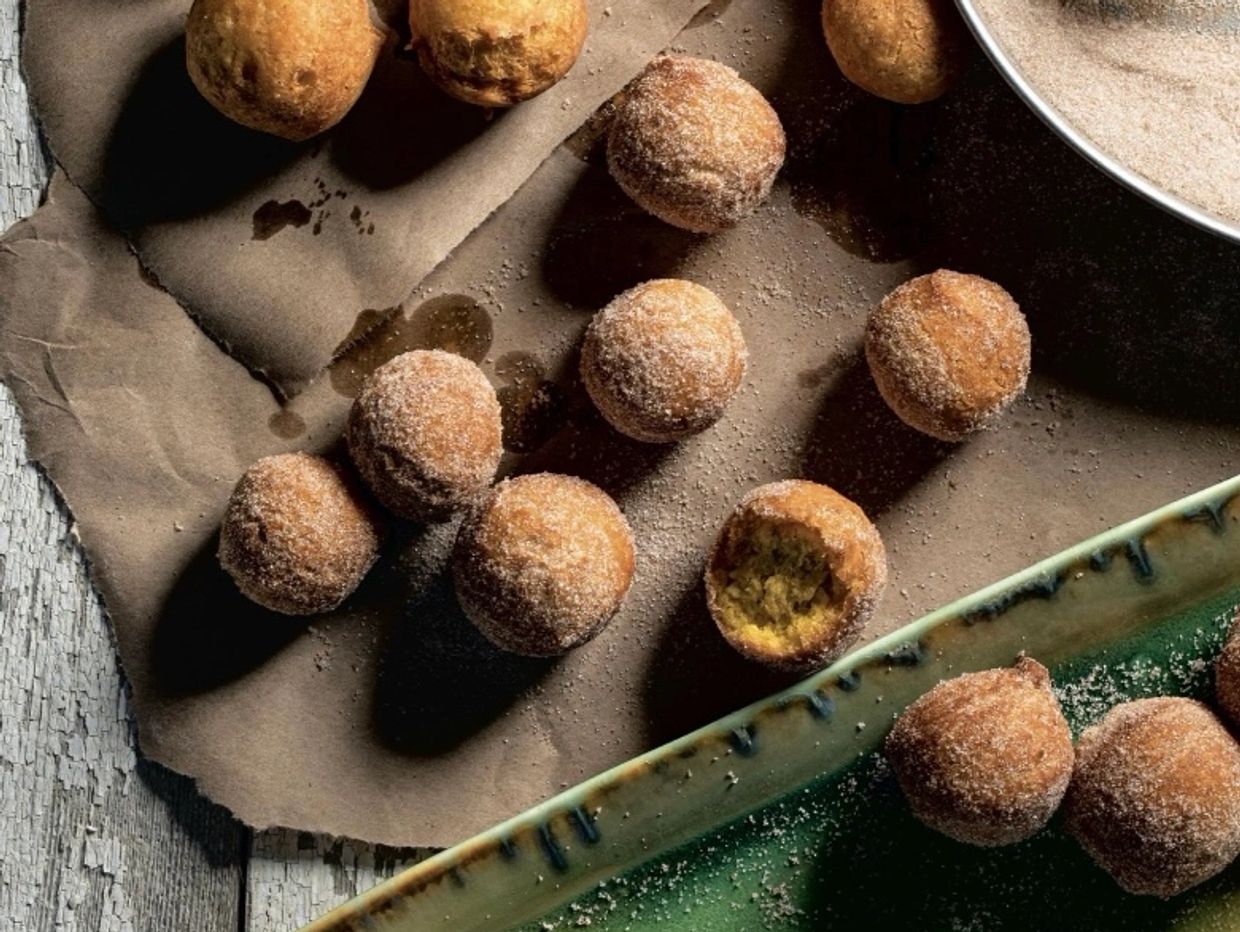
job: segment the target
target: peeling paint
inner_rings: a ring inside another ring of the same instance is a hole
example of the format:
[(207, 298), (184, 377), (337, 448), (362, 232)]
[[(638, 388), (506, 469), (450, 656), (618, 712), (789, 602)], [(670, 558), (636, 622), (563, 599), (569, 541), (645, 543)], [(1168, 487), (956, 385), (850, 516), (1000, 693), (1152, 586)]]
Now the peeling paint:
[[(141, 778), (129, 714), (108, 626), (65, 515), (49, 484), (27, 460), (17, 413), (7, 388), (0, 392), (0, 932), (131, 932), (153, 928), (236, 932), (244, 831), (216, 809), (198, 800), (186, 782), (165, 773), (148, 781)], [(18, 66), (18, 0), (0, 0), (0, 231), (33, 212), (41, 200), (48, 173)], [(204, 837), (229, 837), (234, 861), (211, 863)]]
[(255, 834), (250, 862), (247, 892), (247, 932), (280, 932), (303, 925), (433, 853), (430, 849), (397, 849), (317, 836), (286, 830), (272, 830)]
[[(283, 932), (303, 924), (426, 855), (284, 831), (260, 832), (250, 846), (249, 833), (218, 808), (200, 798), (189, 781), (138, 759), (132, 723), (110, 633), (100, 603), (91, 588), (71, 520), (56, 499), (51, 486), (28, 461), (16, 410), (9, 392), (0, 385), (0, 932), (133, 932), (150, 929), (192, 929), (203, 932)], [(36, 211), (49, 175), (18, 64), (19, 0), (0, 0), (0, 231)]]

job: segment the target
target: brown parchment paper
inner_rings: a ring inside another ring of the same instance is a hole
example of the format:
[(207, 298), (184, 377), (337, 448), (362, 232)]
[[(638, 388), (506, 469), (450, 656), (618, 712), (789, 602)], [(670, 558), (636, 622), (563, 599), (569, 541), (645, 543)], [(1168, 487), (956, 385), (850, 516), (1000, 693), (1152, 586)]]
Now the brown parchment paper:
[(215, 339), (286, 394), (296, 393), (330, 361), (341, 346), (403, 301), (422, 278), (519, 186), (559, 143), (673, 38), (705, 0), (594, 0), (588, 45), (569, 77), (545, 94), (509, 111), (488, 111), (454, 101), (432, 87), (403, 45), (408, 41), (403, 2), (381, 2), (395, 31), (362, 98), (343, 123), (319, 139), (298, 146), (233, 124), (210, 107), (193, 88), (185, 71), (183, 31), (189, 0), (155, 0), (116, 4), (85, 0), (31, 0), (27, 7), (23, 60), (36, 109), (54, 155), (74, 179), (130, 237), (143, 262)]
[[(595, 772), (765, 694), (785, 682), (737, 658), (723, 644), (704, 613), (699, 574), (713, 533), (741, 493), (757, 483), (797, 475), (829, 483), (867, 508), (886, 538), (893, 577), (867, 639), (1112, 525), (1235, 472), (1240, 440), (1240, 255), (1115, 188), (1063, 148), (980, 61), (957, 92), (935, 106), (901, 109), (862, 96), (839, 78), (817, 34), (815, 3), (740, 0), (677, 39), (678, 48), (727, 59), (770, 95), (790, 131), (791, 160), (769, 203), (737, 230), (711, 238), (680, 233), (639, 212), (611, 182), (586, 132), (555, 154), (425, 282), (403, 310), (286, 407), (195, 327), (64, 178), (54, 183), (49, 204), (0, 242), (0, 372), (21, 403), (31, 450), (67, 498), (115, 627), (146, 754), (196, 778), (203, 791), (255, 826), (282, 824), (396, 844), (447, 844)], [(455, 526), (399, 527), (380, 564), (344, 610), (308, 624), (276, 618), (245, 604), (215, 564), (213, 531), (233, 481), (255, 457), (282, 449), (332, 449), (359, 377), (390, 354), (422, 345), (444, 345), (480, 360), (505, 402), (510, 470), (554, 469), (589, 477), (616, 496), (637, 533), (638, 579), (623, 611), (598, 639), (558, 661), (524, 661), (489, 648), (461, 616), (441, 569)], [(939, 264), (995, 276), (1022, 301), (1034, 333), (1035, 373), (1028, 393), (993, 432), (955, 447), (909, 431), (883, 407), (858, 352), (865, 313), (893, 283)], [(625, 286), (659, 275), (686, 275), (716, 290), (736, 312), (751, 348), (751, 373), (735, 405), (713, 430), (676, 446), (642, 446), (619, 437), (593, 414), (573, 375), (576, 343), (592, 312)]]

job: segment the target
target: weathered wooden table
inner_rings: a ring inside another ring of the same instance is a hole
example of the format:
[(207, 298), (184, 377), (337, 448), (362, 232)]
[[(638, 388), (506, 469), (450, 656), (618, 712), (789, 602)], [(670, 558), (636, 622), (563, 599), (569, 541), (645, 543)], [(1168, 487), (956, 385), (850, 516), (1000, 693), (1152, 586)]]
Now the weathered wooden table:
[[(27, 461), (18, 415), (9, 391), (0, 385), (0, 932), (166, 930), (269, 932), (295, 928), (403, 867), (415, 854), (284, 831), (253, 833), (199, 795), (190, 781), (140, 759), (111, 635), (73, 535), (71, 520), (46, 478)], [(40, 202), (51, 166), (29, 107), (19, 64), (19, 0), (0, 0), (0, 230), (32, 214)]]

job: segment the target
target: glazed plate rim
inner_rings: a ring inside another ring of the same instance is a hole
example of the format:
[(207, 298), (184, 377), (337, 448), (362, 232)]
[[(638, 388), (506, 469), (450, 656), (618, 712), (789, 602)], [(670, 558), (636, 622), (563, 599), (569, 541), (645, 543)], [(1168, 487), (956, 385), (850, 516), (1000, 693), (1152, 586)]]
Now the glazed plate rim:
[(880, 660), (921, 641), (928, 632), (946, 623), (982, 612), (1005, 596), (1039, 587), (1065, 570), (1118, 547), (1126, 547), (1133, 563), (1145, 560), (1144, 538), (1167, 524), (1213, 518), (1215, 522), (1228, 503), (1240, 496), (1240, 474), (1107, 530), (950, 603), (850, 653), (828, 667), (780, 691), (600, 773), (496, 825), (438, 853), (352, 899), (305, 928), (307, 932), (342, 928), (337, 924), (350, 917), (364, 916), (393, 897), (451, 872), (485, 848), (502, 848), (509, 838), (579, 811), (596, 794), (630, 779), (636, 768), (651, 768), (677, 754), (725, 734), (745, 731), (758, 716), (836, 681), (858, 667)]
[(1038, 92), (1004, 50), (990, 29), (984, 16), (978, 9), (974, 0), (956, 0), (956, 4), (972, 33), (998, 71), (1028, 107), (1047, 125), (1081, 155), (1123, 186), (1172, 215), (1232, 243), (1240, 244), (1240, 223), (1229, 221), (1165, 190), (1105, 152), (1072, 124)]

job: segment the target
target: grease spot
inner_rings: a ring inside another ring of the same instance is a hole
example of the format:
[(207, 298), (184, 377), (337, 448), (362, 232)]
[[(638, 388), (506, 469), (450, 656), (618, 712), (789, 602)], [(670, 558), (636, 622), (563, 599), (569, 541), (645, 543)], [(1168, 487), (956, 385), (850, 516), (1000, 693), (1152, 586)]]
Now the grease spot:
[(349, 219), (355, 229), (359, 235), (373, 234), (374, 230), (374, 222), (366, 222), (370, 214), (370, 210), (363, 210), (360, 206), (355, 205), (350, 212)]
[(424, 301), (410, 316), (410, 326), (417, 348), (439, 349), (459, 355), (478, 363), (485, 357), (493, 342), (493, 328), (490, 315), (477, 301), (467, 295), (449, 294)]
[(261, 205), (254, 213), (252, 219), (252, 240), (267, 240), (289, 226), (299, 228), (309, 223), (312, 217), (311, 210), (298, 199), (286, 201), (269, 200)]
[(501, 407), (504, 448), (510, 452), (527, 453), (539, 448), (564, 426), (568, 411), (566, 396), (559, 386), (547, 379), (545, 369), (537, 358), (526, 352), (516, 351), (505, 354), (496, 362), (495, 373), (504, 385), (496, 391)]
[(352, 329), (337, 351), (338, 358), (328, 373), (333, 389), (345, 397), (356, 397), (365, 378), (378, 367), (400, 354), (415, 349), (438, 349), (460, 355), (475, 362), (481, 361), (489, 350), (493, 339), (492, 321), (486, 310), (473, 298), (463, 295), (449, 294), (425, 301), (407, 316), (397, 307), (379, 310), (369, 309), (360, 313)]
[(268, 426), (272, 433), (283, 439), (294, 439), (302, 435), (306, 429), (306, 423), (301, 416), (289, 409), (282, 409), (271, 416), (268, 421)]

